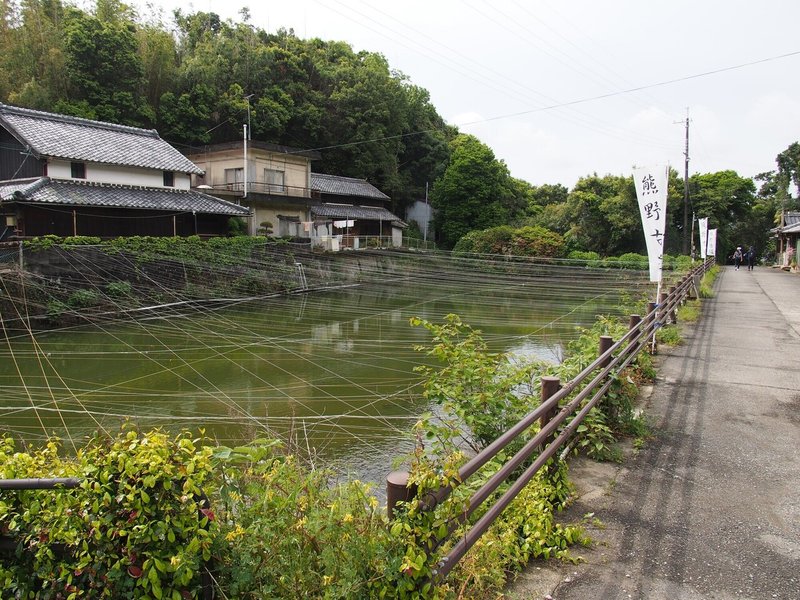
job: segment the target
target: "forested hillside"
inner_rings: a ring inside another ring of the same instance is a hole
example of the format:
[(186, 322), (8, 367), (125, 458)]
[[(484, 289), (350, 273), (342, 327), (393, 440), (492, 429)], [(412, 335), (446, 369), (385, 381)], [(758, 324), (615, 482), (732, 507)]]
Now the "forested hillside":
[(216, 13), (176, 13), (173, 18), (146, 22), (117, 0), (97, 0), (94, 12), (88, 13), (58, 0), (24, 0), (4, 3), (0, 55), (0, 97), (5, 103), (101, 120), (158, 129), (162, 137), (179, 147), (239, 139), (249, 114), (253, 138), (305, 149), (323, 148), (319, 171), (366, 178), (400, 203), (424, 196), (425, 182), (434, 180), (448, 159), (448, 141), (455, 135), (432, 106), (427, 91), (410, 83), (403, 74), (394, 72), (379, 53), (356, 52), (345, 42), (300, 39), (289, 30), (270, 34), (246, 22), (223, 21)]
[[(410, 201), (423, 198), (429, 183), (431, 204), (436, 208), (436, 233), (442, 247), (451, 248), (468, 232), (499, 226), (546, 228), (563, 236), (566, 250), (593, 251), (605, 256), (645, 250), (631, 176), (587, 174), (571, 190), (559, 184), (536, 186), (514, 178), (503, 161), (484, 143), (446, 124), (430, 101), (429, 93), (392, 68), (380, 53), (353, 50), (346, 41), (305, 40), (284, 29), (271, 34), (251, 24), (246, 9), (237, 23), (206, 12), (138, 15), (118, 0), (97, 0), (89, 11), (58, 0), (4, 0), (0, 34), (0, 101), (8, 104), (143, 127), (156, 128), (163, 138), (180, 148), (241, 139), (243, 123), (250, 121), (253, 139), (320, 151), (322, 158), (315, 171), (367, 179), (390, 196), (399, 215)], [(737, 244), (755, 245), (760, 254), (768, 250), (768, 229), (773, 226), (776, 212), (798, 205), (792, 195), (800, 174), (800, 146), (796, 142), (777, 156), (777, 170), (757, 176), (758, 190), (750, 175), (727, 171), (690, 177), (690, 214), (710, 217), (709, 227), (718, 228), (720, 256)], [(670, 175), (667, 251), (674, 254), (684, 249), (682, 178), (674, 170)]]

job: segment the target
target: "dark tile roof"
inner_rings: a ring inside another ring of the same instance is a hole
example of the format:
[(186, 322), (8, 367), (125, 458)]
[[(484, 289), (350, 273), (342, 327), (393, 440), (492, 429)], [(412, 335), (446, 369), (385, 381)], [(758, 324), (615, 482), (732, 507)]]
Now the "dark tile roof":
[(0, 182), (0, 201), (12, 201), (54, 205), (85, 206), (113, 208), (159, 210), (174, 212), (192, 212), (238, 216), (248, 216), (251, 212), (245, 207), (196, 191), (103, 184), (86, 182), (52, 180), (46, 177), (36, 179), (4, 181)]
[(311, 212), (316, 216), (340, 219), (349, 219), (395, 221), (402, 222), (399, 218), (385, 208), (379, 207), (358, 206), (350, 205), (327, 204), (316, 205), (311, 207)]
[(325, 174), (311, 173), (311, 190), (325, 193), (339, 195), (372, 198), (376, 198), (384, 200), (389, 200), (390, 198), (365, 180), (359, 179)]
[(784, 215), (784, 226), (787, 227), (795, 225), (800, 223), (800, 211), (787, 211)]
[(204, 173), (201, 169), (160, 137), (156, 131), (137, 128), (15, 107), (0, 104), (0, 123), (23, 144), (28, 146), (37, 157), (53, 157), (72, 161), (91, 162), (197, 174)]

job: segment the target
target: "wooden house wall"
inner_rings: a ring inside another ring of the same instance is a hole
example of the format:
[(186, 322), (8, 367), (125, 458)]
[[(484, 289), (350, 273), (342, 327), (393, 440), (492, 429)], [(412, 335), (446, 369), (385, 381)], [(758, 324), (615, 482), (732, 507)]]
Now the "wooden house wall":
[(40, 177), (44, 174), (44, 169), (45, 161), (36, 158), (32, 155), (26, 154), (24, 146), (6, 130), (0, 126), (0, 180)]
[(50, 234), (66, 237), (74, 235), (107, 238), (134, 236), (152, 236), (156, 237), (201, 235), (208, 236), (219, 236), (226, 235), (228, 228), (228, 217), (224, 215), (200, 214), (183, 213), (177, 214), (143, 210), (91, 208), (81, 207), (74, 210), (70, 207), (46, 208), (33, 205), (28, 205), (21, 208), (22, 217), (21, 221), (22, 235), (26, 237), (42, 236)]

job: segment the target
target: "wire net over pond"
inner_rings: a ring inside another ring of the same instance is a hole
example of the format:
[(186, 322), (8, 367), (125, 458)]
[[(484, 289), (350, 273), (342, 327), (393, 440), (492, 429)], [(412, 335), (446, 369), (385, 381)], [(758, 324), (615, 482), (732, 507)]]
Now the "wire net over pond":
[[(45, 330), (34, 325), (54, 307), (40, 288), (46, 281), (36, 275), (20, 277), (12, 289), (10, 277), (3, 277), (3, 342), (0, 352), (0, 420), (4, 431), (30, 442), (55, 434), (69, 443), (95, 430), (114, 431), (127, 419), (143, 427), (202, 430), (224, 445), (272, 435), (291, 440), (323, 460), (339, 462), (344, 468), (376, 479), (388, 470), (392, 458), (411, 448), (410, 430), (418, 415), (429, 408), (420, 394), (420, 376), (413, 368), (431, 360), (413, 346), (430, 342), (427, 331), (408, 325), (414, 315), (434, 322), (453, 312), (482, 333), (493, 350), (557, 362), (564, 344), (577, 335), (577, 327), (590, 325), (599, 313), (614, 313), (621, 297), (648, 288), (645, 272), (595, 269), (562, 263), (456, 258), (445, 255), (397, 255), (390, 260), (380, 253), (357, 253), (333, 260), (299, 252), (267, 254), (245, 265), (203, 266), (203, 278), (186, 288), (198, 265), (174, 261), (171, 268), (137, 267), (129, 256), (98, 257), (87, 251), (58, 254), (72, 278), (62, 276), (58, 284), (69, 298), (84, 295), (86, 306), (68, 306), (76, 324)], [(252, 297), (230, 284), (256, 272), (266, 278), (295, 277), (298, 262), (303, 263), (309, 291), (300, 291), (298, 278), (281, 293)]]

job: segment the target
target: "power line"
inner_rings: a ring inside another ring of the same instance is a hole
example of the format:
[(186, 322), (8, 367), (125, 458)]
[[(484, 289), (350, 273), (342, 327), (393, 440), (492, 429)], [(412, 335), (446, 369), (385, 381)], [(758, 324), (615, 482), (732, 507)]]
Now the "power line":
[[(800, 55), (800, 50), (783, 54), (681, 77), (593, 96), (554, 104), (518, 112), (505, 114), (460, 124), (459, 127), (463, 127), (552, 110), (559, 108), (581, 104), (665, 86), (735, 70)], [(351, 142), (295, 151), (287, 154), (312, 151), (319, 151), (352, 146), (361, 144), (394, 139), (399, 139), (411, 136), (438, 132), (440, 129), (427, 129), (418, 131)]]

